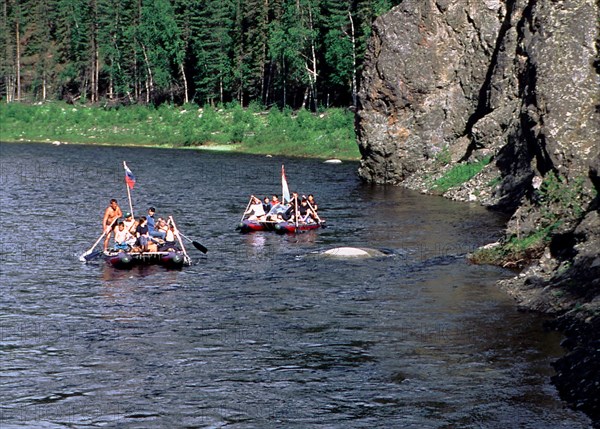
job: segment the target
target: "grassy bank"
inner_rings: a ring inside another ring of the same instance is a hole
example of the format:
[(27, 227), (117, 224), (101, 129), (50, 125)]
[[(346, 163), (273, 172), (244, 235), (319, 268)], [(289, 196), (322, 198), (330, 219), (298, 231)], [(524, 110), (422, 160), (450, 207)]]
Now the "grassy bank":
[(532, 198), (532, 205), (528, 210), (527, 215), (530, 219), (534, 219), (534, 227), (525, 234), (512, 235), (496, 245), (482, 247), (469, 256), (472, 262), (515, 267), (523, 267), (540, 258), (545, 250), (551, 243), (554, 235), (571, 235), (578, 224), (589, 208), (590, 202), (598, 198), (597, 192), (584, 186), (585, 180), (583, 176), (568, 179), (550, 171), (544, 178), (539, 187), (535, 189)]
[(142, 106), (131, 106), (115, 108), (90, 107), (60, 103), (49, 103), (38, 105), (15, 103), (8, 104), (2, 103), (0, 107), (0, 140), (11, 142), (24, 141), (47, 142), (57, 141), (70, 143), (153, 146), (167, 147), (210, 148), (248, 153), (348, 159), (356, 159), (360, 157), (354, 132), (354, 115), (345, 109), (329, 109), (317, 115), (304, 110), (296, 113), (274, 109), (267, 111), (254, 106), (243, 108), (237, 105), (230, 105), (223, 108), (203, 107), (189, 105), (178, 107), (163, 105), (157, 108)]

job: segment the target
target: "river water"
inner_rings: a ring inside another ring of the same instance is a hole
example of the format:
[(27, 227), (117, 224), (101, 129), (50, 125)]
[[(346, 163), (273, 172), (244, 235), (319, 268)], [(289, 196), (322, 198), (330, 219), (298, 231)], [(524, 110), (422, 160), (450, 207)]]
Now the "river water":
[[(357, 163), (325, 164), (317, 160), (273, 158), (198, 151), (26, 144), (0, 144), (0, 363), (0, 427), (73, 428), (101, 427), (360, 428), (585, 428), (591, 424), (585, 416), (567, 408), (550, 382), (551, 362), (561, 355), (560, 334), (544, 331), (540, 316), (518, 312), (513, 302), (493, 285), (498, 279), (515, 274), (495, 267), (469, 265), (464, 255), (475, 247), (497, 239), (505, 219), (478, 206), (413, 193), (399, 188), (366, 186), (356, 178)], [(121, 272), (99, 263), (83, 265), (77, 258), (101, 235), (101, 218), (110, 198), (117, 198), (125, 212), (128, 206), (122, 161), (126, 161), (138, 180), (132, 193), (135, 214), (140, 215), (152, 204), (160, 215), (173, 215), (181, 231), (210, 249), (206, 255), (187, 247), (195, 265), (176, 272), (153, 266)], [(315, 194), (328, 228), (293, 236), (259, 233), (242, 235), (234, 230), (251, 194), (280, 193), (280, 164), (285, 163), (290, 189)], [(366, 260), (325, 259), (318, 252), (341, 246), (371, 247), (388, 255)]]

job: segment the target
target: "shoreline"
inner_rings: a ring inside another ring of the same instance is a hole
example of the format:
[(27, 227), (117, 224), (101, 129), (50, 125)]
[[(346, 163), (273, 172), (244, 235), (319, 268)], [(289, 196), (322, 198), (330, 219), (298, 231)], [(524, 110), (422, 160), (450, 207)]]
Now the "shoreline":
[(263, 156), (283, 156), (293, 158), (298, 158), (322, 160), (338, 159), (344, 162), (358, 162), (361, 158), (348, 157), (337, 155), (313, 155), (289, 154), (273, 153), (265, 151), (251, 151), (242, 144), (223, 144), (188, 146), (182, 146), (170, 144), (148, 144), (126, 143), (94, 142), (73, 142), (47, 139), (45, 140), (18, 140), (0, 139), (0, 142), (12, 144), (45, 144), (59, 146), (65, 145), (80, 146), (114, 147), (135, 148), (145, 148), (175, 150), (193, 150), (213, 152), (241, 154)]
[[(473, 253), (468, 257), (471, 263), (479, 265), (496, 265), (508, 268), (520, 268), (511, 278), (497, 281), (496, 286), (513, 299), (517, 310), (543, 315), (549, 318), (544, 329), (559, 331), (562, 337), (561, 345), (564, 354), (551, 364), (555, 372), (551, 380), (561, 398), (568, 406), (589, 416), (594, 428), (600, 429), (600, 373), (594, 370), (600, 360), (600, 256), (598, 252), (600, 225), (599, 201), (597, 197), (589, 203), (586, 213), (576, 220), (570, 228), (542, 243), (540, 253), (524, 259), (522, 265), (516, 264), (509, 255), (506, 260), (473, 260)], [(449, 173), (450, 165), (443, 169), (433, 164), (425, 166), (397, 185), (428, 195), (439, 195), (451, 200), (478, 204), (491, 210), (506, 211), (494, 206), (494, 178), (497, 173), (489, 165), (478, 174), (444, 192), (437, 192), (430, 186), (434, 179)], [(523, 203), (515, 211), (504, 227), (505, 235), (500, 241), (483, 246), (477, 250), (493, 251), (509, 241), (506, 237), (515, 232), (514, 214), (520, 210), (528, 216), (532, 216), (533, 208)], [(568, 236), (572, 241), (564, 240)]]
[(68, 105), (64, 103), (48, 103), (37, 105), (11, 103), (0, 105), (0, 113), (3, 123), (0, 133), (0, 140), (13, 143), (31, 142), (56, 144), (82, 144), (102, 146), (173, 148), (207, 150), (224, 152), (301, 157), (305, 158), (359, 160), (361, 156), (354, 128), (355, 115), (350, 110), (339, 108), (330, 108), (318, 114), (304, 110), (296, 112), (282, 111), (277, 109), (261, 110), (236, 106), (215, 108), (210, 106), (187, 108), (172, 106), (151, 107), (147, 106), (133, 106), (116, 109), (105, 109), (99, 106)]

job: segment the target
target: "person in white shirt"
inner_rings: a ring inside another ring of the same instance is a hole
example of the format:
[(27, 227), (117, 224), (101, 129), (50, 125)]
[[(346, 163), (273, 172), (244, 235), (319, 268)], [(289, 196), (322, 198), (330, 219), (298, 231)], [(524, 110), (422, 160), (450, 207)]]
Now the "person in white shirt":
[(119, 250), (128, 250), (130, 246), (134, 245), (135, 238), (126, 227), (124, 221), (119, 221), (118, 225), (114, 232), (115, 248)]
[(252, 202), (248, 209), (243, 215), (249, 215), (248, 220), (257, 220), (261, 221), (265, 219), (266, 214), (264, 209), (263, 204), (259, 198), (252, 196)]
[(135, 220), (131, 214), (132, 213), (126, 213), (124, 217), (125, 218), (123, 222), (125, 226), (125, 229), (131, 233), (132, 235), (134, 232), (134, 228)]

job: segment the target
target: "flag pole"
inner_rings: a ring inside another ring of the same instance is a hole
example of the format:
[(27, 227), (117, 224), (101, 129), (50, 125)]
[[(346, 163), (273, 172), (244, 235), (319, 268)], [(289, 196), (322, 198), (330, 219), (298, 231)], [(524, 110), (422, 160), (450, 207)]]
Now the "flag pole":
[[(135, 219), (134, 213), (133, 210), (132, 202), (129, 185), (126, 180), (126, 186), (129, 204), (130, 208), (130, 212), (133, 219)], [(128, 169), (124, 160), (123, 162), (124, 168), (127, 173), (127, 171)]]
[(287, 180), (285, 176), (285, 174), (284, 165), (282, 164), (281, 174), (282, 188), (282, 203), (285, 204), (287, 199), (288, 202), (291, 202)]

